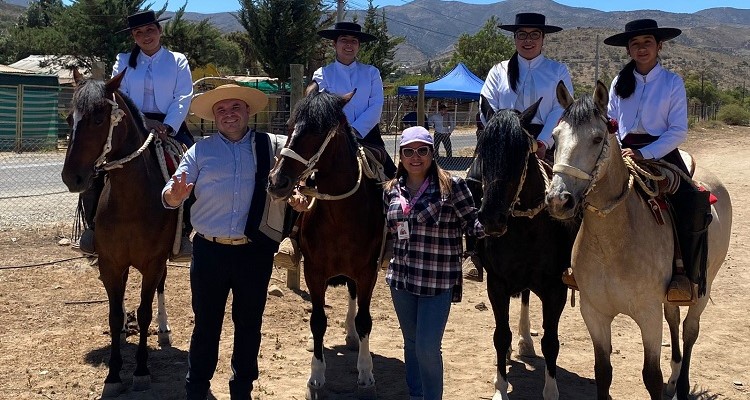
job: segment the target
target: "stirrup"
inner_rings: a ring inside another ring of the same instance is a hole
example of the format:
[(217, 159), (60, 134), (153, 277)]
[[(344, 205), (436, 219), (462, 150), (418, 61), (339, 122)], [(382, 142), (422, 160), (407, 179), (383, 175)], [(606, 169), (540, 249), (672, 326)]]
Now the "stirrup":
[(274, 256), (273, 264), (278, 267), (290, 270), (298, 270), (301, 259), (301, 255), (296, 240), (287, 237), (280, 243), (278, 252)]
[(578, 286), (573, 273), (572, 269), (566, 269), (563, 273), (561, 278), (563, 283), (569, 288), (573, 290), (579, 290)]
[(671, 305), (682, 306), (690, 306), (696, 304), (698, 298), (697, 291), (697, 285), (690, 281), (690, 280), (686, 275), (678, 274), (674, 274), (670, 282), (666, 293), (664, 302)]
[(464, 272), (464, 278), (470, 280), (479, 282), (483, 282), (484, 278), (483, 269), (479, 258), (476, 254), (472, 253), (467, 257), (465, 258), (462, 264), (462, 270), (466, 272)]
[(181, 239), (179, 252), (176, 254), (170, 254), (169, 260), (173, 262), (191, 262), (193, 250), (192, 243), (188, 237), (184, 236)]
[(97, 255), (94, 243), (94, 231), (91, 229), (84, 229), (81, 236), (77, 242), (72, 243), (71, 249), (80, 253), (85, 256), (96, 257)]

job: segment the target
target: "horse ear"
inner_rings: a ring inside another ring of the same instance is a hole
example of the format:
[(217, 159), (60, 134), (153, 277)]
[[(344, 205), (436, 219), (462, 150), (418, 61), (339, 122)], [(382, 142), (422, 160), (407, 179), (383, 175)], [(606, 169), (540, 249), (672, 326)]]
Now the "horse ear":
[(124, 77), (127, 68), (126, 68), (122, 71), (105, 83), (105, 88), (107, 93), (114, 93), (120, 86), (121, 82)]
[(537, 114), (538, 108), (543, 98), (544, 97), (540, 97), (537, 101), (521, 113), (520, 118), (521, 125), (524, 129), (528, 129), (535, 115)]
[(602, 113), (606, 115), (607, 113), (609, 98), (608, 88), (600, 81), (597, 80), (597, 83), (594, 92), (594, 101), (596, 105)]
[(347, 93), (341, 96), (343, 102), (342, 105), (344, 105), (348, 103), (353, 97), (356, 93), (357, 89), (356, 88), (351, 92)]
[(306, 88), (304, 93), (306, 97), (312, 93), (315, 93), (319, 91), (319, 85), (316, 81), (312, 81)]
[(76, 86), (80, 85), (84, 80), (84, 78), (83, 76), (76, 67), (72, 67), (72, 71), (75, 85)]
[(558, 82), (556, 89), (556, 93), (557, 99), (559, 103), (563, 108), (567, 108), (574, 101), (563, 81), (562, 80)]
[(485, 116), (485, 121), (488, 122), (493, 116), (495, 112), (493, 108), (491, 106), (489, 102), (484, 95), (480, 95), (480, 109), (481, 115)]

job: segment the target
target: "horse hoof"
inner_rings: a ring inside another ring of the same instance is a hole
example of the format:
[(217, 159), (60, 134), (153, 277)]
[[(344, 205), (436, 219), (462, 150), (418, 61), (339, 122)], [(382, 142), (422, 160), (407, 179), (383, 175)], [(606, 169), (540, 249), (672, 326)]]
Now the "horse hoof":
[(159, 346), (164, 347), (171, 347), (172, 342), (171, 341), (171, 331), (166, 331), (164, 332), (158, 332), (158, 342)]
[(141, 376), (133, 376), (133, 381), (132, 390), (137, 392), (149, 390), (151, 381), (150, 375), (145, 375)]
[(325, 392), (324, 387), (318, 387), (314, 386), (310, 383), (308, 383), (306, 392), (305, 397), (306, 400), (320, 400), (325, 399)]
[(373, 383), (373, 385), (365, 387), (361, 386), (358, 386), (357, 391), (357, 398), (361, 400), (375, 400), (377, 397), (376, 391), (376, 387)]
[(120, 395), (120, 394), (124, 392), (124, 387), (122, 382), (117, 382), (107, 383), (105, 382), (102, 392), (102, 398), (112, 397), (116, 397)]
[(355, 351), (359, 349), (359, 337), (355, 335), (356, 336), (349, 336), (348, 334), (345, 338), (346, 346), (348, 350)]

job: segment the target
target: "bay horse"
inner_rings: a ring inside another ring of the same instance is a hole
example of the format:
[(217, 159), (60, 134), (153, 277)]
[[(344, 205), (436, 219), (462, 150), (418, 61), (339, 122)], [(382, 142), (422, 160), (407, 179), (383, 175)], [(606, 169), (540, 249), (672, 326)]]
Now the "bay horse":
[(330, 285), (346, 283), (349, 289), (350, 299), (347, 320), (347, 344), (359, 346), (357, 366), (359, 396), (368, 397), (375, 395), (375, 382), (369, 344), (372, 322), (370, 304), (378, 273), (378, 266), (385, 219), (382, 187), (374, 180), (363, 177), (364, 157), (342, 108), (353, 96), (353, 92), (342, 97), (319, 90), (314, 82), (307, 90), (307, 94), (296, 107), (290, 122), (290, 136), (269, 176), (268, 192), (275, 199), (288, 199), (297, 183), (314, 173), (316, 188), (303, 192), (315, 198), (312, 208), (300, 215), (299, 244), (304, 260), (304, 278), (311, 297), (312, 307), (310, 326), (313, 338), (313, 356), (310, 376), (307, 386), (307, 398), (317, 398), (324, 394), (325, 376), (325, 361), (323, 355), (323, 338), (328, 324), (324, 309), (326, 288)]
[[(665, 223), (660, 225), (641, 196), (632, 189), (632, 177), (621, 154), (621, 148), (614, 134), (608, 133), (607, 107), (609, 95), (606, 86), (598, 81), (594, 94), (574, 100), (562, 83), (557, 86), (557, 99), (566, 110), (553, 133), (556, 143), (554, 175), (546, 197), (552, 216), (565, 218), (583, 212), (583, 222), (574, 246), (572, 263), (580, 293), (580, 309), (594, 345), (597, 398), (607, 400), (612, 379), (611, 351), (611, 323), (617, 314), (625, 314), (632, 318), (640, 328), (644, 350), (643, 379), (651, 399), (662, 399), (663, 380), (660, 364), (662, 340), (662, 306), (672, 274), (672, 261), (674, 253), (674, 241), (669, 214), (664, 213)], [(708, 301), (712, 282), (721, 267), (728, 250), (732, 220), (732, 208), (729, 194), (718, 178), (706, 170), (698, 167), (693, 178), (719, 199), (712, 207), (713, 220), (708, 229), (708, 269), (705, 295), (689, 308), (683, 324), (683, 347), (681, 355), (679, 339), (680, 310), (677, 306), (664, 303), (663, 311), (669, 325), (672, 351), (671, 362), (672, 372), (666, 387), (666, 394), (687, 400), (690, 389), (689, 372), (692, 350), (699, 332), (700, 317)]]
[(71, 192), (81, 192), (89, 188), (96, 174), (108, 169), (106, 182), (100, 198), (95, 218), (95, 247), (98, 253), (100, 278), (106, 290), (109, 303), (109, 327), (111, 342), (109, 372), (105, 380), (103, 396), (118, 395), (123, 389), (120, 373), (123, 364), (119, 340), (125, 323), (124, 296), (130, 265), (143, 275), (137, 318), (140, 333), (132, 388), (137, 391), (149, 389), (150, 385), (150, 374), (147, 364), (148, 355), (147, 342), (151, 320), (154, 294), (157, 290), (159, 344), (165, 346), (171, 343), (170, 332), (165, 308), (164, 289), (166, 274), (166, 262), (173, 244), (178, 211), (165, 209), (161, 201), (161, 191), (165, 184), (165, 179), (152, 146), (144, 145), (154, 137), (147, 134), (141, 114), (130, 99), (118, 91), (124, 71), (106, 82), (82, 78), (78, 71), (73, 72), (77, 84), (72, 101), (72, 113), (68, 118), (72, 131), (62, 172), (62, 180)]
[(536, 157), (536, 139), (526, 130), (537, 111), (539, 101), (521, 113), (515, 110), (501, 110), (495, 113), (486, 100), (482, 102), (482, 110), (488, 121), (477, 148), (477, 165), (481, 172), (483, 192), (479, 218), (488, 236), (479, 241), (479, 256), (487, 272), (487, 287), (496, 325), (493, 339), (497, 357), (497, 370), (493, 400), (507, 400), (509, 386), (506, 367), (506, 355), (510, 348), (512, 336), (509, 324), (509, 305), (512, 296), (523, 295), (519, 350), (521, 355), (534, 355), (534, 349), (528, 326), (528, 290), (533, 292), (542, 300), (544, 333), (541, 344), (546, 366), (545, 383), (542, 395), (544, 399), (557, 399), (559, 395), (556, 380), (556, 363), (559, 351), (558, 325), (566, 300), (567, 289), (561, 279), (562, 272), (570, 266), (570, 256), (577, 229), (575, 221), (561, 221), (551, 218), (547, 212), (544, 201), (546, 185), (551, 175), (551, 166)]

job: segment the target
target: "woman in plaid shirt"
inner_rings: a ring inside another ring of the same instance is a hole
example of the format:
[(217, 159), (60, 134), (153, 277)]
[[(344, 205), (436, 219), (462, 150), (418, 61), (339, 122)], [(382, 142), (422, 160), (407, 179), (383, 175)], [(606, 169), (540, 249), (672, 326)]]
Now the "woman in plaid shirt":
[(428, 131), (421, 126), (404, 129), (400, 143), (400, 160), (395, 179), (385, 184), (384, 197), (387, 215), (387, 226), (394, 240), (393, 257), (389, 264), (386, 276), (403, 335), (407, 382), (411, 400), (428, 400), (441, 399), (443, 390), (443, 368), (441, 352), (441, 343), (450, 310), (453, 287), (460, 296), (462, 252), (462, 233), (482, 237), (485, 233), (477, 218), (477, 212), (470, 192), (463, 178), (452, 177), (434, 162), (434, 142)]

